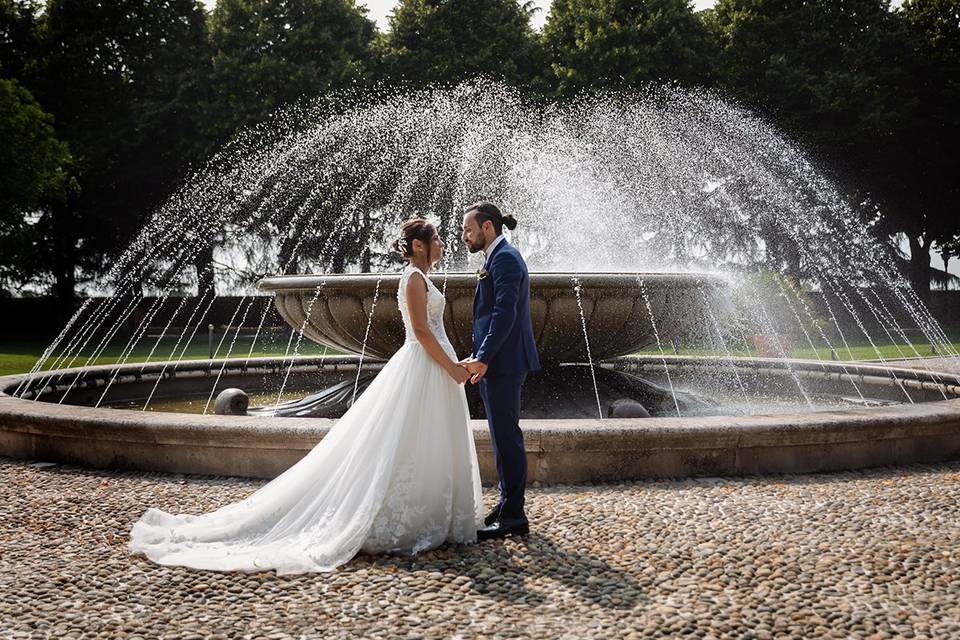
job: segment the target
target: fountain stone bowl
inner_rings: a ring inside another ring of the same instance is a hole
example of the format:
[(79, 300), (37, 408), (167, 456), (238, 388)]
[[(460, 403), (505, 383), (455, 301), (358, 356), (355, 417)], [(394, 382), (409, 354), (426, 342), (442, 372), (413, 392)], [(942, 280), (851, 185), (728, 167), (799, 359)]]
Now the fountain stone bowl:
[[(663, 344), (689, 330), (707, 300), (723, 294), (726, 282), (718, 276), (688, 273), (530, 273), (530, 306), (532, 323), (540, 358), (544, 363), (587, 362), (584, 334), (585, 323), (592, 360), (597, 361), (635, 352), (656, 343), (657, 336)], [(374, 358), (389, 358), (404, 343), (404, 330), (397, 303), (400, 274), (339, 274), (266, 277), (257, 284), (259, 289), (274, 293), (277, 310), (293, 329), (303, 328), (304, 336), (343, 352), (361, 354)], [(477, 281), (476, 274), (447, 272), (429, 276), (446, 297), (445, 325), (450, 341), (459, 355), (472, 352), (473, 299)]]
[[(895, 368), (868, 363), (704, 356), (634, 355), (606, 358), (656, 341), (643, 330), (627, 334), (632, 320), (651, 330), (647, 302), (663, 339), (681, 332), (691, 317), (701, 316), (703, 297), (726, 293), (719, 278), (689, 275), (582, 274), (580, 292), (598, 380), (630, 374), (644, 377), (669, 373), (675, 381), (733, 371), (743, 393), (786, 393), (801, 381), (810, 393), (843, 396), (860, 389), (867, 397), (897, 404), (783, 414), (584, 418), (564, 416), (521, 418), (527, 456), (529, 482), (599, 482), (675, 477), (819, 472), (917, 462), (932, 463), (960, 458), (960, 377), (949, 373)], [(295, 356), (103, 365), (0, 377), (0, 456), (104, 467), (170, 472), (274, 478), (304, 457), (335, 426), (335, 417), (272, 417), (268, 415), (206, 415), (94, 406), (112, 384), (106, 404), (141, 408), (148, 397), (188, 397), (208, 404), (225, 388), (276, 394), (276, 382), (283, 379), (289, 390), (309, 391), (359, 379), (358, 372), (377, 372), (383, 364), (357, 355)], [(345, 350), (359, 350), (370, 319), (370, 355), (389, 356), (402, 338), (396, 306), (397, 275), (270, 278), (262, 286), (277, 293), (278, 306), (293, 326), (307, 322), (307, 334)], [(570, 275), (537, 273), (531, 278), (535, 329), (542, 348), (554, 361), (582, 357), (583, 327)], [(448, 328), (461, 346), (469, 339), (474, 276), (447, 275)], [(484, 482), (492, 484), (498, 479), (487, 421), (476, 419), (470, 423)], [(543, 369), (550, 377), (585, 368), (583, 364), (561, 364)]]

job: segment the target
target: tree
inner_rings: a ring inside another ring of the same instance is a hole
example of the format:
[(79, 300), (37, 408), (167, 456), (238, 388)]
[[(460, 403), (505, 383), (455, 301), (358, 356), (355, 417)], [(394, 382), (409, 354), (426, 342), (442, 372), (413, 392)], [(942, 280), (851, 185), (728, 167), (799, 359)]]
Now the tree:
[(197, 0), (168, 0), (146, 4), (132, 0), (106, 2), (50, 0), (43, 18), (43, 43), (35, 85), (37, 99), (54, 115), (58, 136), (69, 144), (76, 157), (79, 188), (63, 203), (52, 207), (37, 225), (49, 250), (47, 263), (54, 275), (56, 296), (67, 303), (73, 298), (78, 272), (90, 275), (100, 272), (111, 256), (119, 254), (194, 163), (199, 163), (207, 146), (200, 133), (198, 115), (203, 106), (202, 95), (209, 83), (203, 74), (208, 61), (206, 15)]
[(955, 0), (907, 0), (899, 13), (908, 29), (911, 56), (909, 62), (910, 89), (918, 98), (912, 111), (903, 121), (898, 131), (899, 165), (893, 180), (887, 182), (888, 200), (893, 203), (883, 223), (886, 233), (905, 233), (910, 244), (910, 273), (913, 286), (925, 297), (932, 277), (942, 280), (943, 276), (930, 268), (930, 251), (935, 245), (945, 261), (960, 254), (960, 186), (957, 179), (960, 168), (957, 151), (960, 141), (960, 7)]
[(891, 140), (899, 120), (911, 107), (902, 94), (906, 46), (896, 18), (889, 10), (889, 0), (851, 0), (840, 3), (828, 0), (788, 3), (777, 0), (720, 0), (707, 19), (721, 44), (720, 67), (723, 85), (731, 94), (775, 121), (795, 137), (849, 169), (874, 165), (878, 142)]
[(902, 21), (890, 9), (888, 0), (864, 0), (789, 2), (778, 0), (720, 0), (704, 19), (720, 43), (719, 78), (724, 91), (775, 123), (807, 151), (846, 194), (849, 202), (872, 202), (872, 208), (864, 216), (875, 216), (877, 210), (886, 215), (895, 205), (894, 197), (903, 187), (897, 184), (903, 168), (902, 143), (898, 133), (916, 107), (917, 99), (909, 89), (909, 49)]
[(552, 71), (559, 95), (571, 95), (580, 91), (608, 88), (635, 87), (651, 81), (673, 81), (689, 86), (710, 84), (712, 75), (712, 60), (716, 51), (710, 35), (688, 0), (645, 0), (639, 1), (617, 0), (555, 0), (543, 34), (550, 58)]
[(290, 0), (283, 2), (264, 0), (219, 0), (211, 18), (211, 38), (213, 45), (213, 83), (217, 99), (208, 112), (208, 127), (213, 138), (222, 144), (240, 128), (264, 122), (276, 109), (304, 99), (312, 99), (327, 93), (365, 85), (372, 75), (375, 26), (353, 0)]
[(0, 77), (22, 81), (25, 75), (31, 71), (30, 67), (37, 59), (40, 46), (40, 35), (38, 31), (38, 15), (41, 8), (36, 0), (0, 0)]
[[(219, 146), (228, 143), (240, 145), (270, 143), (257, 141), (257, 133), (250, 127), (267, 124), (265, 134), (269, 139), (271, 131), (289, 130), (300, 115), (296, 107), (325, 96), (365, 88), (371, 82), (375, 67), (375, 27), (354, 0), (290, 0), (283, 2), (264, 0), (219, 0), (211, 18), (211, 29), (214, 100), (206, 111), (206, 134)], [(195, 260), (201, 290), (212, 290), (214, 249), (222, 234), (214, 234), (207, 245), (200, 248)], [(289, 220), (301, 203), (299, 195), (291, 185), (289, 195), (280, 205), (284, 210), (270, 209), (278, 220)], [(244, 203), (249, 208), (256, 208), (253, 199)], [(278, 233), (288, 230), (269, 228)]]
[(384, 66), (391, 80), (410, 86), (451, 85), (480, 75), (536, 92), (542, 89), (538, 79), (543, 76), (544, 64), (543, 53), (530, 24), (532, 6), (519, 4), (516, 0), (401, 0), (390, 20), (390, 28), (386, 38)]
[(30, 93), (15, 80), (0, 80), (0, 140), (5, 141), (0, 147), (0, 255), (4, 256), (0, 268), (0, 291), (10, 289), (29, 280), (40, 269), (36, 256), (36, 239), (27, 216), (36, 215), (45, 205), (65, 199), (69, 183), (69, 167), (72, 160), (67, 146), (56, 138), (51, 116), (43, 111)]

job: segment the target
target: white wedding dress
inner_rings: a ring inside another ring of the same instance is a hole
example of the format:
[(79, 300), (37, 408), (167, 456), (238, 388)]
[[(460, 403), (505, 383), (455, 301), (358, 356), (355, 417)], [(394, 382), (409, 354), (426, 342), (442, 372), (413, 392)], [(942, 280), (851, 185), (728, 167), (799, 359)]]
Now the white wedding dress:
[(172, 514), (150, 507), (132, 527), (128, 550), (162, 565), (176, 565), (208, 570), (253, 572), (275, 569), (278, 575), (334, 570), (359, 552), (413, 554), (447, 542), (473, 543), (483, 518), (480, 475), (464, 391), (415, 339), (405, 300), (406, 283), (417, 272), (428, 282), (428, 326), (451, 358), (457, 359), (443, 327), (444, 296), (418, 268), (408, 265), (401, 276), (398, 300), (406, 331), (406, 342), (391, 358), (363, 394), (304, 458), (243, 500), (202, 515)]

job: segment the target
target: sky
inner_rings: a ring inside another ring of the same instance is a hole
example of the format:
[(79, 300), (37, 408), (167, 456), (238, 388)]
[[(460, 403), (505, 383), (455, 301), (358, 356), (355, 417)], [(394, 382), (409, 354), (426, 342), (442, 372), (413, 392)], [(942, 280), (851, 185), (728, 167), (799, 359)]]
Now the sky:
[[(374, 20), (382, 31), (386, 31), (388, 27), (388, 17), (399, 0), (358, 0), (358, 4), (367, 6), (369, 17)], [(542, 29), (552, 0), (534, 0), (534, 4), (541, 9), (534, 15), (533, 24), (536, 29)], [(708, 8), (714, 5), (717, 0), (693, 0), (693, 4), (696, 10)], [(202, 0), (207, 8), (212, 10), (217, 0)], [(893, 6), (900, 6), (903, 0), (893, 0)]]
[[(359, 0), (358, 4), (364, 4), (367, 6), (370, 18), (376, 21), (381, 30), (386, 30), (388, 26), (388, 17), (393, 8), (397, 4), (397, 0)], [(534, 15), (533, 24), (536, 29), (541, 29), (546, 19), (547, 12), (552, 0), (534, 0), (534, 4), (541, 9)], [(712, 6), (716, 0), (695, 0), (694, 4), (697, 10)]]
[[(368, 14), (370, 18), (376, 21), (380, 29), (384, 32), (388, 27), (388, 17), (398, 0), (358, 0), (358, 4), (365, 4), (368, 9)], [(551, 0), (534, 0), (534, 4), (541, 9), (534, 15), (533, 24), (536, 29), (541, 29), (545, 23)], [(717, 0), (693, 0), (693, 4), (696, 10), (702, 10), (713, 6)], [(900, 6), (903, 0), (893, 0), (893, 6)], [(214, 0), (204, 0), (209, 7), (214, 4)]]
[[(358, 4), (365, 5), (368, 10), (368, 14), (371, 19), (375, 20), (381, 30), (385, 31), (388, 27), (388, 17), (398, 0), (358, 0)], [(533, 25), (537, 30), (541, 29), (546, 19), (551, 0), (534, 0), (534, 4), (542, 9), (534, 15)], [(697, 10), (710, 7), (714, 4), (716, 0), (694, 0), (694, 5)], [(206, 7), (212, 10), (217, 0), (203, 0)]]

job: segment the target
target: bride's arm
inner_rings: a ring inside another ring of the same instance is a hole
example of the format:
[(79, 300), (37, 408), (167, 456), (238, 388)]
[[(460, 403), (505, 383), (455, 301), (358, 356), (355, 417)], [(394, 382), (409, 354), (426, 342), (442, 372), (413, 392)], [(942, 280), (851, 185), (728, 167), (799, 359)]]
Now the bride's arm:
[(406, 299), (408, 307), (408, 312), (415, 335), (418, 341), (432, 358), (444, 368), (452, 378), (462, 385), (471, 375), (456, 362), (451, 359), (430, 330), (427, 321), (427, 286), (425, 280), (418, 272), (414, 272), (408, 279), (406, 286)]

